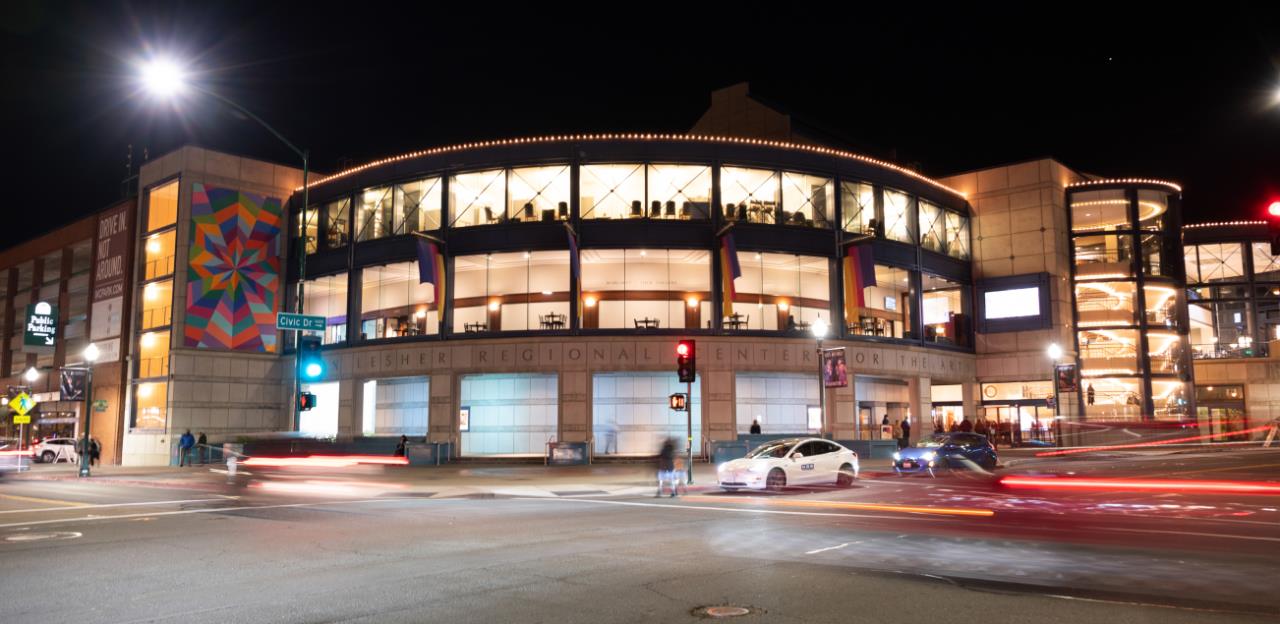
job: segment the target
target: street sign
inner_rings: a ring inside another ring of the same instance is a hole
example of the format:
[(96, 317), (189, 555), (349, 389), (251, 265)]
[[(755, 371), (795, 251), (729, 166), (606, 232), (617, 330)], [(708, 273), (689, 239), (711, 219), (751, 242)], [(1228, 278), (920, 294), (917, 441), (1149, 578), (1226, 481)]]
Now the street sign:
[(108, 402), (104, 399), (98, 399), (93, 401), (93, 412), (105, 412), (108, 406)]
[(15, 415), (13, 418), (13, 424), (31, 424), (31, 416), (27, 415), (21, 416)]
[(25, 392), (21, 392), (9, 402), (9, 406), (20, 416), (26, 416), (30, 411), (36, 407), (37, 402)]
[(41, 302), (26, 306), (26, 317), (24, 335), (24, 347), (41, 347), (51, 349), (56, 345), (58, 318), (58, 308), (46, 302)]
[(286, 330), (321, 331), (325, 331), (325, 317), (282, 312), (277, 313), (277, 329)]

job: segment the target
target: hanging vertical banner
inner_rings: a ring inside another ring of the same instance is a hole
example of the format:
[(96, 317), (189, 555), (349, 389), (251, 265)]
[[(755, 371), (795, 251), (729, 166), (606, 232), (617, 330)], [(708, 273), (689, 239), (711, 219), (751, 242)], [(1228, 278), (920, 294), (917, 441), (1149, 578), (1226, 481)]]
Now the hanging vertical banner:
[(84, 400), (85, 396), (86, 380), (86, 371), (74, 369), (62, 369), (60, 379), (61, 400), (68, 401), (79, 401)]
[(734, 280), (742, 275), (735, 243), (732, 234), (725, 234), (721, 239), (721, 252), (722, 286), (723, 300), (722, 304), (723, 316), (730, 316), (734, 313), (733, 308), (733, 302), (736, 294)]
[(870, 246), (851, 245), (846, 248), (846, 255), (843, 261), (844, 302), (846, 323), (854, 323), (859, 321), (862, 309), (866, 307), (865, 288), (877, 285), (874, 268), (873, 253)]
[(416, 242), (420, 283), (431, 283), (434, 287), (434, 301), (437, 311), (443, 311), (443, 304), (445, 293), (445, 282), (446, 278), (444, 258), (438, 245), (424, 237), (418, 236)]

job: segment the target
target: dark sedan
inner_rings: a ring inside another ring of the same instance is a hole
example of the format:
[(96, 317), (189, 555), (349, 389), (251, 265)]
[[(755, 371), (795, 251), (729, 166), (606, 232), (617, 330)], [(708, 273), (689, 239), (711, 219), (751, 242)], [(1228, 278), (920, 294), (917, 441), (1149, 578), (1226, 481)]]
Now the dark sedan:
[(986, 470), (994, 469), (999, 461), (995, 449), (984, 435), (956, 432), (952, 433), (937, 434), (931, 437), (922, 439), (914, 446), (908, 447), (894, 453), (894, 470), (900, 474), (912, 474), (926, 472), (931, 474), (940, 469), (964, 469), (976, 466)]

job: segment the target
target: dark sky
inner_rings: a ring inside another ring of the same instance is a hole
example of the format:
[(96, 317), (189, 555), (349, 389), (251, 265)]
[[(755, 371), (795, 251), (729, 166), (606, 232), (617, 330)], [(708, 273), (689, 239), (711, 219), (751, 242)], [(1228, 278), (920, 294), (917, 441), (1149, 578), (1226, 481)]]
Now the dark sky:
[(864, 153), (914, 164), (935, 176), (1031, 158), (1054, 155), (1078, 170), (1110, 176), (1146, 176), (1177, 180), (1185, 187), (1187, 222), (1257, 216), (1266, 200), (1280, 195), (1280, 18), (1262, 9), (1215, 4), (1213, 10), (1123, 15), (1106, 6), (1051, 5), (1054, 12), (930, 14), (923, 3), (901, 17), (835, 13), (828, 5), (734, 3), (703, 12), (695, 4), (593, 3), (575, 12), (505, 9), (503, 3), (477, 2), (456, 13), (438, 3), (420, 3), (422, 13), (407, 11), (408, 3), (128, 3), (10, 0), (0, 4), (0, 95), (9, 227), (0, 247), (101, 208), (118, 197), (128, 143), (157, 156), (185, 142), (290, 163), (293, 155), (255, 125), (198, 96), (163, 105), (139, 94), (134, 64), (151, 52), (189, 60), (196, 79), (254, 111), (313, 154), (313, 167), (323, 171), (420, 148), (471, 140), (575, 131), (686, 131), (708, 104), (710, 89), (750, 80), (753, 90), (837, 134)]

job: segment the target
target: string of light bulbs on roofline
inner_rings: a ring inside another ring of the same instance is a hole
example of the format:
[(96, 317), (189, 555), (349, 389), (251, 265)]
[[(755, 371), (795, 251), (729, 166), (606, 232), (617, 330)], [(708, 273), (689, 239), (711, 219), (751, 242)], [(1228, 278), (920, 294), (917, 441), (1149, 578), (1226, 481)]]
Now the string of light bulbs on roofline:
[(1241, 220), (1237, 221), (1215, 222), (1183, 225), (1183, 229), (1194, 229), (1214, 227), (1249, 226), (1267, 225), (1267, 221), (1255, 220)]
[[(311, 188), (373, 168), (420, 157), (467, 150), (526, 144), (574, 141), (649, 140), (683, 141), (733, 144), (757, 146), (803, 151), (855, 160), (885, 168), (914, 178), (963, 198), (965, 194), (919, 173), (893, 163), (842, 150), (798, 143), (753, 138), (703, 135), (626, 133), (622, 134), (590, 134), (556, 135), (474, 142), (426, 149), (381, 159), (353, 167), (311, 182), (307, 186)], [(303, 187), (299, 186), (294, 191), (301, 191)]]
[(1090, 186), (1125, 184), (1139, 184), (1160, 185), (1168, 187), (1180, 193), (1183, 189), (1178, 184), (1163, 180), (1139, 178), (1120, 178), (1116, 179), (1088, 180), (1071, 183), (1066, 185), (1067, 189)]

